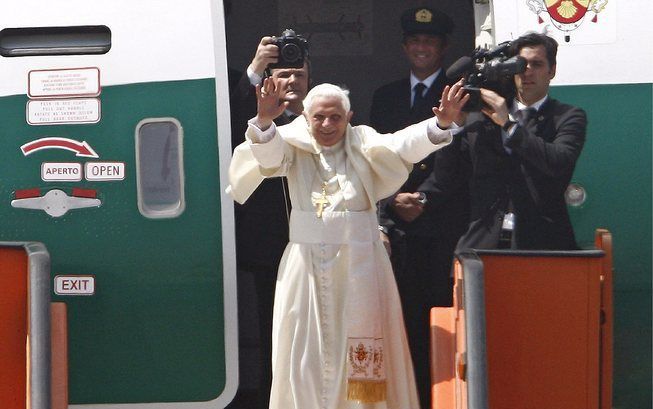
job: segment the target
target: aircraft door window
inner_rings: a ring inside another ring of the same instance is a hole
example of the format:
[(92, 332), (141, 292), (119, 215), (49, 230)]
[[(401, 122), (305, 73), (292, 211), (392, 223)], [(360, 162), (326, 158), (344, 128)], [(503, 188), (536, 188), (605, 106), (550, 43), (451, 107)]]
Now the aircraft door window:
[(7, 28), (0, 31), (0, 55), (7, 57), (65, 55), (105, 54), (111, 49), (111, 30), (105, 26), (71, 26), (69, 27), (41, 27), (19, 28)]
[(178, 121), (173, 118), (156, 118), (143, 120), (137, 125), (135, 137), (138, 208), (141, 214), (148, 218), (173, 218), (179, 216), (185, 209), (184, 188), (183, 155), (183, 129)]

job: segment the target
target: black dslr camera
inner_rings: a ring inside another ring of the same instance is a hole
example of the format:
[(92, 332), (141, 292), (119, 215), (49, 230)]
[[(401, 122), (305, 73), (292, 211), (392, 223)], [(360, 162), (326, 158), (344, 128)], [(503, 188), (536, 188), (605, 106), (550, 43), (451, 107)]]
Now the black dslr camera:
[(296, 35), (292, 29), (285, 29), (280, 37), (276, 37), (274, 44), (278, 46), (279, 50), (279, 55), (277, 63), (270, 64), (268, 68), (302, 68), (304, 64), (304, 60), (308, 55), (308, 41), (300, 35)]
[(480, 88), (491, 89), (508, 100), (515, 96), (514, 75), (525, 72), (527, 63), (523, 57), (518, 56), (508, 57), (510, 42), (504, 42), (491, 49), (476, 48), (470, 57), (462, 57), (449, 68), (446, 73), (448, 78), (457, 79), (464, 75), (464, 88), (471, 97), (462, 110), (469, 112), (481, 110), (483, 104), (480, 94)]

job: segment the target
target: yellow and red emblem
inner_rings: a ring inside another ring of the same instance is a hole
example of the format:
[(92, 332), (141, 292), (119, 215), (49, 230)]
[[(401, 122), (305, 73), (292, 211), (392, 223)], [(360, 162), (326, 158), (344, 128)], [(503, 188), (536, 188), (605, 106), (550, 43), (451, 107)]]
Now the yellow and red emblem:
[[(550, 23), (559, 30), (565, 32), (565, 41), (570, 41), (569, 33), (574, 30), (580, 27), (586, 17), (593, 23), (598, 23), (598, 15), (606, 6), (609, 0), (524, 0), (529, 9), (538, 16), (538, 23), (541, 24), (545, 23), (544, 15), (548, 13)], [(590, 13), (594, 13), (592, 17)]]
[(563, 24), (572, 24), (582, 19), (587, 11), (591, 0), (546, 0), (546, 7), (552, 19)]
[(426, 9), (419, 9), (415, 14), (415, 21), (421, 23), (431, 23), (433, 16), (430, 10)]

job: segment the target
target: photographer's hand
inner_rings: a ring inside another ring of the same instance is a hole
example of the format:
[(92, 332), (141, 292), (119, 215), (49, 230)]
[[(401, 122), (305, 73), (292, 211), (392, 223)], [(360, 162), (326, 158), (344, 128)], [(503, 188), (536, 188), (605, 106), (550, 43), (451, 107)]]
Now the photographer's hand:
[(492, 90), (481, 88), (481, 97), (485, 104), (483, 108), (481, 109), (482, 113), (489, 117), (494, 123), (502, 127), (509, 119), (509, 112), (505, 98), (502, 97)]
[(463, 81), (462, 79), (451, 86), (446, 86), (443, 91), (439, 107), (434, 107), (432, 110), (438, 120), (438, 124), (442, 129), (446, 129), (450, 127), (452, 123), (463, 124), (466, 117), (466, 113), (462, 111), (463, 106), (466, 104), (470, 97), (463, 89)]
[(267, 66), (272, 63), (276, 63), (278, 61), (279, 51), (278, 45), (274, 44), (275, 37), (265, 36), (261, 40), (258, 46), (254, 57), (250, 64), (250, 68), (253, 72), (262, 77)]
[(257, 107), (257, 115), (255, 121), (260, 130), (264, 131), (270, 127), (274, 119), (281, 115), (287, 107), (289, 103), (288, 101), (280, 102), (280, 90), (274, 79), (270, 78), (266, 78), (262, 85), (256, 85)]

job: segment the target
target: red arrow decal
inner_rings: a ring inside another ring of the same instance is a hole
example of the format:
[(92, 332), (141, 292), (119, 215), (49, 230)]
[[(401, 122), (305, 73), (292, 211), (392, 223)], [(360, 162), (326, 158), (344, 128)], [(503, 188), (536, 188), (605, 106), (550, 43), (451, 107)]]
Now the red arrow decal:
[(84, 141), (80, 142), (72, 139), (56, 137), (47, 137), (29, 142), (21, 146), (21, 150), (25, 156), (37, 151), (45, 149), (63, 149), (75, 152), (77, 156), (99, 158), (98, 154), (93, 150), (89, 144)]

